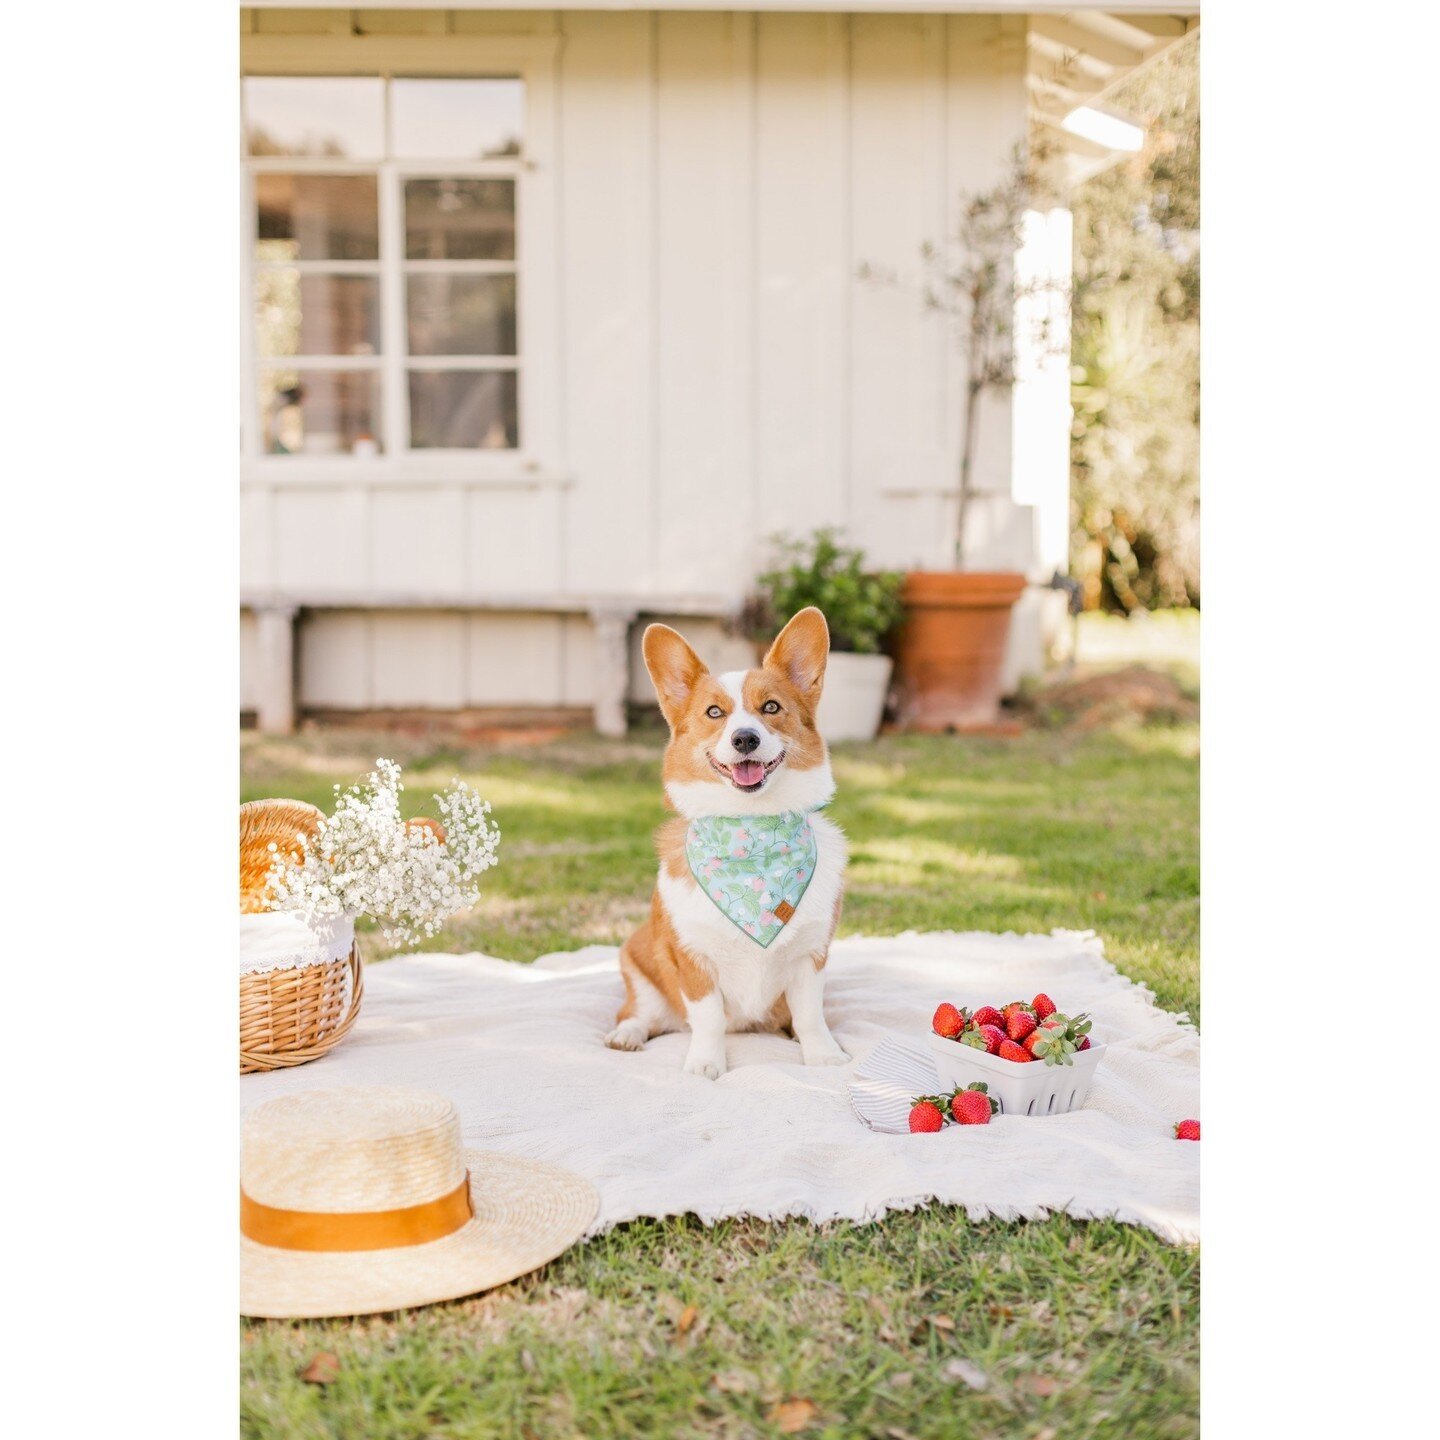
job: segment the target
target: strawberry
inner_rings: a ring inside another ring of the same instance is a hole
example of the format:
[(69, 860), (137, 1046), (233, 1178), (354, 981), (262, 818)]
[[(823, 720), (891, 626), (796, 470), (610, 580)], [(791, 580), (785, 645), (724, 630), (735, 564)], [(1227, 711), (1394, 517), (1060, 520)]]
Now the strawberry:
[(1007, 1022), (1011, 1015), (1020, 1011), (1026, 1011), (1030, 1008), (1024, 1001), (1015, 1001), (1007, 1003), (1002, 1009), (1002, 1019)]
[(940, 1131), (944, 1124), (944, 1117), (939, 1107), (929, 1100), (923, 1100), (912, 1106), (909, 1115), (909, 1128), (912, 1133), (931, 1133)]
[(986, 1024), (979, 1027), (975, 1033), (984, 1039), (986, 1051), (991, 1054), (996, 1054), (1006, 1037), (1002, 1029), (994, 1024)]
[(1042, 1058), (1045, 1052), (1041, 1050), (1038, 1055), (1036, 1046), (1044, 1037), (1046, 1032), (1042, 1030), (1037, 1030), (1021, 1042), (1022, 1046), (1033, 1059)]
[(1200, 1123), (1197, 1119), (1184, 1119), (1176, 1124), (1174, 1128), (1175, 1138), (1182, 1140), (1197, 1141), (1201, 1140)]
[(1043, 1021), (1056, 1012), (1057, 1008), (1053, 1001), (1042, 992), (1036, 995), (1032, 1003), (1032, 1008), (1037, 1019)]
[(1027, 1063), (1032, 1060), (1031, 1055), (1020, 1045), (1009, 1039), (1004, 1039), (998, 1048), (998, 1053), (1001, 1058), (1014, 1061)]
[(962, 1033), (966, 1025), (964, 1013), (948, 1002), (940, 1004), (935, 1012), (932, 1022), (932, 1026), (935, 1033), (945, 1038), (955, 1038)]
[(972, 1022), (975, 1027), (992, 1026), (1003, 1029), (1004, 1018), (999, 1010), (989, 1005), (983, 1005), (976, 1010), (972, 1018)]
[(999, 1104), (991, 1099), (983, 1081), (978, 1081), (966, 1090), (956, 1090), (955, 1095), (950, 1102), (950, 1112), (961, 1125), (989, 1125), (989, 1119), (999, 1108)]
[(1091, 1044), (1089, 1036), (1087, 1035), (1081, 1037), (1076, 1046), (1077, 1053), (1087, 1050)]
[(1036, 1029), (1036, 1018), (1026, 1010), (1021, 1009), (1013, 1012), (1006, 1019), (1005, 1030), (1009, 1039), (1018, 1043), (1022, 1041)]

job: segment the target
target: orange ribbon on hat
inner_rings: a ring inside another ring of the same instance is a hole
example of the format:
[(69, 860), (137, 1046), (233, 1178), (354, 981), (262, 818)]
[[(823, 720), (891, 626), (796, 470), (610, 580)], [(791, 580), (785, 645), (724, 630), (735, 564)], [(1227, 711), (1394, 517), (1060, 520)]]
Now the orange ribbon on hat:
[(430, 1243), (462, 1229), (473, 1216), (468, 1170), (458, 1187), (437, 1199), (412, 1206), (380, 1211), (356, 1212), (324, 1212), (302, 1211), (266, 1206), (240, 1191), (240, 1232), (255, 1243), (275, 1248), (315, 1252), (350, 1252), (400, 1248)]

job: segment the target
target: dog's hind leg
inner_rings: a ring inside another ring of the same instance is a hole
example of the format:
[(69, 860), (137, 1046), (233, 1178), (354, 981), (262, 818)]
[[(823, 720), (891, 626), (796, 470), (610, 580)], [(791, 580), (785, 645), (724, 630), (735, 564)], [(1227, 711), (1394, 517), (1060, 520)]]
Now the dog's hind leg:
[(621, 969), (626, 989), (626, 999), (618, 1013), (616, 1026), (606, 1037), (605, 1044), (613, 1049), (634, 1051), (642, 1049), (652, 1036), (671, 1032), (679, 1027), (662, 994), (639, 970), (627, 963), (622, 951)]

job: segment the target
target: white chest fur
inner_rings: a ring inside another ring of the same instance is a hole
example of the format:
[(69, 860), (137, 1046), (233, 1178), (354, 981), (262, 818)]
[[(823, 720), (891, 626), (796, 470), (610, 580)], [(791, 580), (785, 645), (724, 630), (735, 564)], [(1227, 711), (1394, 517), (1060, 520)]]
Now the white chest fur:
[(848, 849), (842, 830), (821, 813), (812, 817), (817, 850), (814, 874), (791, 920), (766, 949), (757, 944), (717, 907), (688, 873), (675, 878), (660, 869), (658, 891), (677, 936), (694, 957), (711, 971), (724, 1003), (728, 1029), (741, 1029), (767, 1019), (777, 999), (784, 993), (798, 965), (809, 965), (826, 948), (843, 884)]

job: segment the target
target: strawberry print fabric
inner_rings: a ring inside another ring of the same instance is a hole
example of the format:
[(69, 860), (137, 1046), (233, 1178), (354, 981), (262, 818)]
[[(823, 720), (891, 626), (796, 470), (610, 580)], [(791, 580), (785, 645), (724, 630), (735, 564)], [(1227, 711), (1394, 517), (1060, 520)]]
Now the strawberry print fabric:
[(707, 896), (735, 925), (760, 946), (767, 949), (793, 915), (813, 876), (816, 859), (816, 841), (808, 813), (793, 812), (774, 816), (704, 817), (691, 820), (686, 837), (686, 855), (693, 876)]

